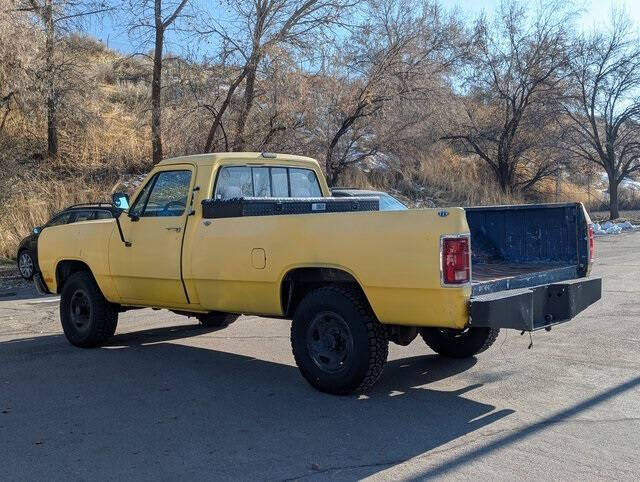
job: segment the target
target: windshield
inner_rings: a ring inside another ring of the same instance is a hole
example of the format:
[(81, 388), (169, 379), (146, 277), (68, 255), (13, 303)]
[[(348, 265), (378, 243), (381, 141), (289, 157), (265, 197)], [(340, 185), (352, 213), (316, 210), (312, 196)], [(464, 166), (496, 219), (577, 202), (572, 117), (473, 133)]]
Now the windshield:
[(379, 209), (382, 211), (407, 210), (408, 208), (403, 203), (391, 196), (386, 194), (381, 194), (379, 197)]

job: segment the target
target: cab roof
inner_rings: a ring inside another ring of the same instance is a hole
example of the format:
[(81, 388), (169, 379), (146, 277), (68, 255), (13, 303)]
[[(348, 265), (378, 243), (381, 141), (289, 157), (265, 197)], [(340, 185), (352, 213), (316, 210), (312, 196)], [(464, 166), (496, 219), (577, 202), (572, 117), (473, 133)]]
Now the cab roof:
[(194, 164), (198, 166), (205, 166), (212, 165), (216, 163), (231, 163), (246, 162), (263, 164), (268, 165), (281, 165), (284, 163), (292, 163), (298, 165), (305, 165), (311, 167), (319, 168), (319, 164), (315, 159), (308, 157), (289, 154), (276, 153), (240, 152), (231, 152), (229, 153), (214, 153), (184, 156), (164, 160), (157, 164), (159, 166), (187, 163)]

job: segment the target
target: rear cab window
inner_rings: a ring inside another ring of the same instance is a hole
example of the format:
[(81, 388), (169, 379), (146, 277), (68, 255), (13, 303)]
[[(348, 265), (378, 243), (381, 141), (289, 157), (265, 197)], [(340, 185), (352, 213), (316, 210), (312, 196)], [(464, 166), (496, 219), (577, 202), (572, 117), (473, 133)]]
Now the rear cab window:
[(322, 197), (322, 192), (315, 172), (311, 169), (303, 168), (252, 166), (224, 166), (219, 170), (214, 191), (214, 199), (222, 200), (246, 197)]

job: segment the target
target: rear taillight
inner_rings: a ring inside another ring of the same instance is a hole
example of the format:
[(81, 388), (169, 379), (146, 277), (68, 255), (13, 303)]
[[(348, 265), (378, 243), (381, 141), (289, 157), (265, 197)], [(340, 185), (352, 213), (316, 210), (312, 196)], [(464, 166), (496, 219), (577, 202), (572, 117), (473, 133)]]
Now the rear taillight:
[(588, 230), (589, 252), (589, 264), (592, 264), (594, 260), (594, 231), (593, 226), (592, 224), (588, 224)]
[(455, 285), (468, 283), (470, 280), (470, 250), (468, 237), (458, 237), (446, 238), (442, 238), (442, 250), (441, 254), (442, 258), (442, 280), (443, 284), (448, 284)]

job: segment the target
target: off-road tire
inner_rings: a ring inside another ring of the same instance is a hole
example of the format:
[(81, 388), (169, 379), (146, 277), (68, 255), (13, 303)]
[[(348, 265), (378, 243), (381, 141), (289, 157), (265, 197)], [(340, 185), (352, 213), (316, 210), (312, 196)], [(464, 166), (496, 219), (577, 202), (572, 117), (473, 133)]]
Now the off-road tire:
[[(62, 327), (66, 337), (72, 345), (85, 348), (96, 347), (105, 343), (115, 332), (117, 326), (118, 314), (116, 306), (106, 300), (100, 290), (92, 275), (87, 270), (72, 274), (64, 284), (61, 295), (60, 306), (60, 315)], [(78, 299), (82, 299), (82, 305), (86, 304), (88, 313), (72, 313), (72, 308), (78, 311)], [(80, 314), (85, 321), (79, 322)]]
[[(301, 374), (314, 388), (327, 393), (342, 395), (362, 392), (372, 387), (380, 377), (388, 354), (388, 340), (387, 331), (376, 318), (364, 297), (355, 289), (336, 286), (325, 286), (313, 290), (302, 299), (294, 314), (291, 329), (291, 344), (294, 357)], [(323, 369), (317, 361), (318, 355), (312, 353), (312, 338), (317, 335), (313, 328), (318, 317), (333, 317), (348, 328), (346, 338), (352, 341), (346, 360), (333, 373)]]
[(499, 329), (479, 327), (473, 327), (465, 330), (461, 330), (430, 328), (423, 328), (420, 333), (425, 343), (435, 352), (443, 356), (454, 358), (467, 358), (476, 355), (485, 351), (495, 342), (499, 334)]
[(225, 313), (219, 312), (211, 312), (213, 313), (200, 314), (196, 316), (202, 326), (209, 328), (223, 328), (234, 322), (238, 319), (240, 315), (236, 314)]

